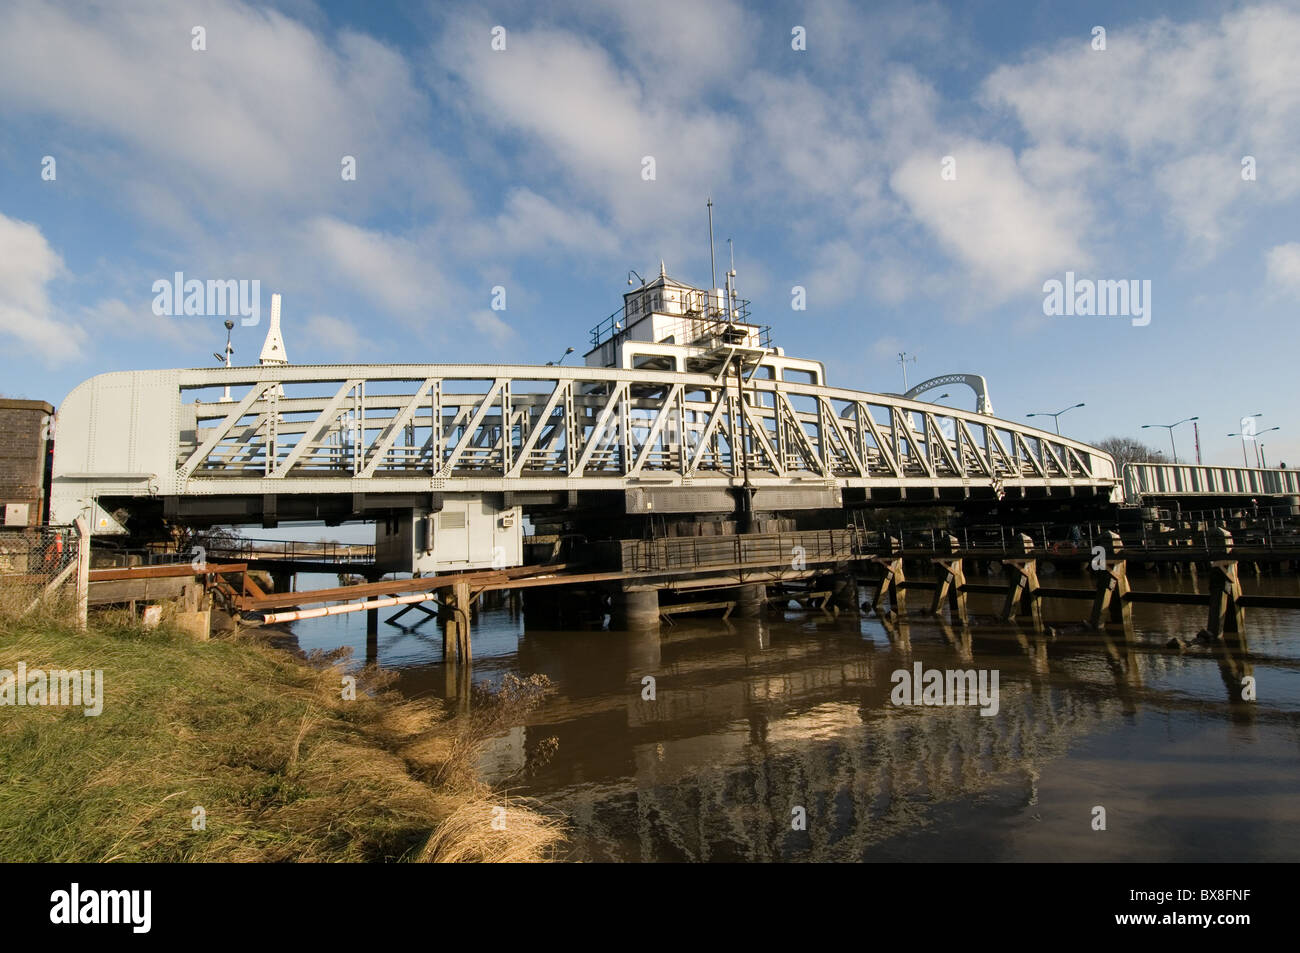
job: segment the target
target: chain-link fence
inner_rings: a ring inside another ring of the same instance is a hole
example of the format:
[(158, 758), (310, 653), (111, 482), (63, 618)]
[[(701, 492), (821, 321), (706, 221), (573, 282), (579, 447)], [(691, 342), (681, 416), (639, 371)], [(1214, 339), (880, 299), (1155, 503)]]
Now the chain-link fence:
[(74, 594), (76, 586), (78, 547), (78, 532), (73, 526), (47, 526), (41, 527), (0, 531), (0, 595), (6, 603), (14, 601), (14, 607), (49, 590)]

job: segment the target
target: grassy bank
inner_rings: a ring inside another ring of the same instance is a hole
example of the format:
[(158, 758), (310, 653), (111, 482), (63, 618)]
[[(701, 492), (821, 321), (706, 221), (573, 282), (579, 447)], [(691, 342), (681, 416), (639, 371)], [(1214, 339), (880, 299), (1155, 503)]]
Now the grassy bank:
[(88, 718), (80, 707), (0, 707), (0, 861), (523, 861), (548, 859), (562, 838), (558, 825), (515, 799), (505, 800), (477, 781), (472, 767), (483, 739), (515, 709), (536, 703), (542, 685), (516, 682), (495, 698), (477, 697), (473, 715), (447, 719), (435, 704), (403, 700), (376, 681), (359, 680), (355, 701), (344, 700), (342, 670), (327, 659), (308, 659), (267, 644), (264, 635), (253, 633), (200, 643), (165, 628), (146, 630), (124, 615), (92, 614), (90, 632), (78, 632), (57, 609), (22, 617), (0, 612), (0, 669), (103, 670), (103, 711)]

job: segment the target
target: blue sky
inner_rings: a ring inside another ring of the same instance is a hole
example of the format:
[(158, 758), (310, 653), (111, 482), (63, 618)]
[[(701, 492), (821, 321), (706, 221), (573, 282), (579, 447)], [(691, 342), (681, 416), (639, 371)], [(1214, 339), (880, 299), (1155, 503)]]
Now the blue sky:
[[(1294, 362), (1300, 286), (1300, 6), (1293, 4), (901, 4), (577, 3), (417, 4), (67, 3), (9, 0), (0, 9), (0, 394), (58, 401), (81, 380), (107, 370), (208, 365), (225, 340), (220, 318), (154, 316), (152, 282), (169, 277), (260, 279), (265, 311), (272, 290), (283, 293), (285, 345), (293, 362), (544, 362), (586, 344), (588, 329), (619, 305), (629, 267), (708, 284), (706, 196), (712, 196), (721, 259), (734, 238), (739, 289), (788, 353), (825, 360), (831, 384), (868, 390), (900, 391), (899, 350), (916, 355), (909, 381), (962, 370), (986, 375), (997, 414), (1013, 419), (1087, 402), (1062, 418), (1062, 432), (1085, 440), (1127, 434), (1167, 447), (1166, 433), (1139, 428), (1199, 414), (1205, 463), (1240, 462), (1239, 418), (1262, 411), (1269, 459), (1300, 465)], [(1151, 323), (1141, 328), (1124, 316), (1045, 316), (1043, 283), (1069, 271), (1082, 278), (1151, 281)], [(256, 359), (265, 326), (235, 329), (236, 362)], [(807, 311), (791, 310), (793, 286), (806, 288)], [(340, 176), (342, 156), (356, 157), (356, 181)], [(1191, 455), (1191, 429), (1179, 427), (1179, 456)], [(495, 285), (507, 289), (506, 310), (490, 309)], [(973, 397), (955, 388), (947, 402), (973, 409)], [(505, 27), (506, 50), (492, 50), (493, 27)], [(806, 50), (791, 49), (793, 27), (805, 28)], [(56, 158), (56, 179), (42, 179), (43, 157)], [(192, 49), (193, 27), (204, 27), (206, 50)], [(644, 156), (655, 157), (655, 179), (642, 179)], [(1106, 49), (1093, 49), (1095, 26), (1105, 27)], [(1254, 157), (1255, 179), (1242, 178), (1243, 157)]]

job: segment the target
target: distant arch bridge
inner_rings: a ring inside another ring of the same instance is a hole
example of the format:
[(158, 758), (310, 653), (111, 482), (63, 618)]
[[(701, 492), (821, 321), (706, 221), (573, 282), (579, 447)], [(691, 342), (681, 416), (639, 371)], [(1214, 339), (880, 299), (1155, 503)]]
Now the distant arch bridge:
[(976, 413), (994, 415), (986, 379), (980, 375), (964, 373), (954, 373), (929, 379), (906, 391), (902, 396), (906, 398), (914, 398), (933, 389), (954, 384), (960, 384), (970, 387), (976, 396)]

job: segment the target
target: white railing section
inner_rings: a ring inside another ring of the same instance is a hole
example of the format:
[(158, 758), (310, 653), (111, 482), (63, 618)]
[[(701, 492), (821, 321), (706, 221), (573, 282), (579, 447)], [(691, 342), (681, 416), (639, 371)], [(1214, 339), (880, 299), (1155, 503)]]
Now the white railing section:
[(1182, 494), (1216, 496), (1247, 496), (1300, 495), (1300, 472), (1289, 469), (1268, 469), (1237, 467), (1221, 467), (1177, 464), (1131, 463), (1124, 466), (1125, 495), (1130, 502), (1137, 502), (1142, 496)]

